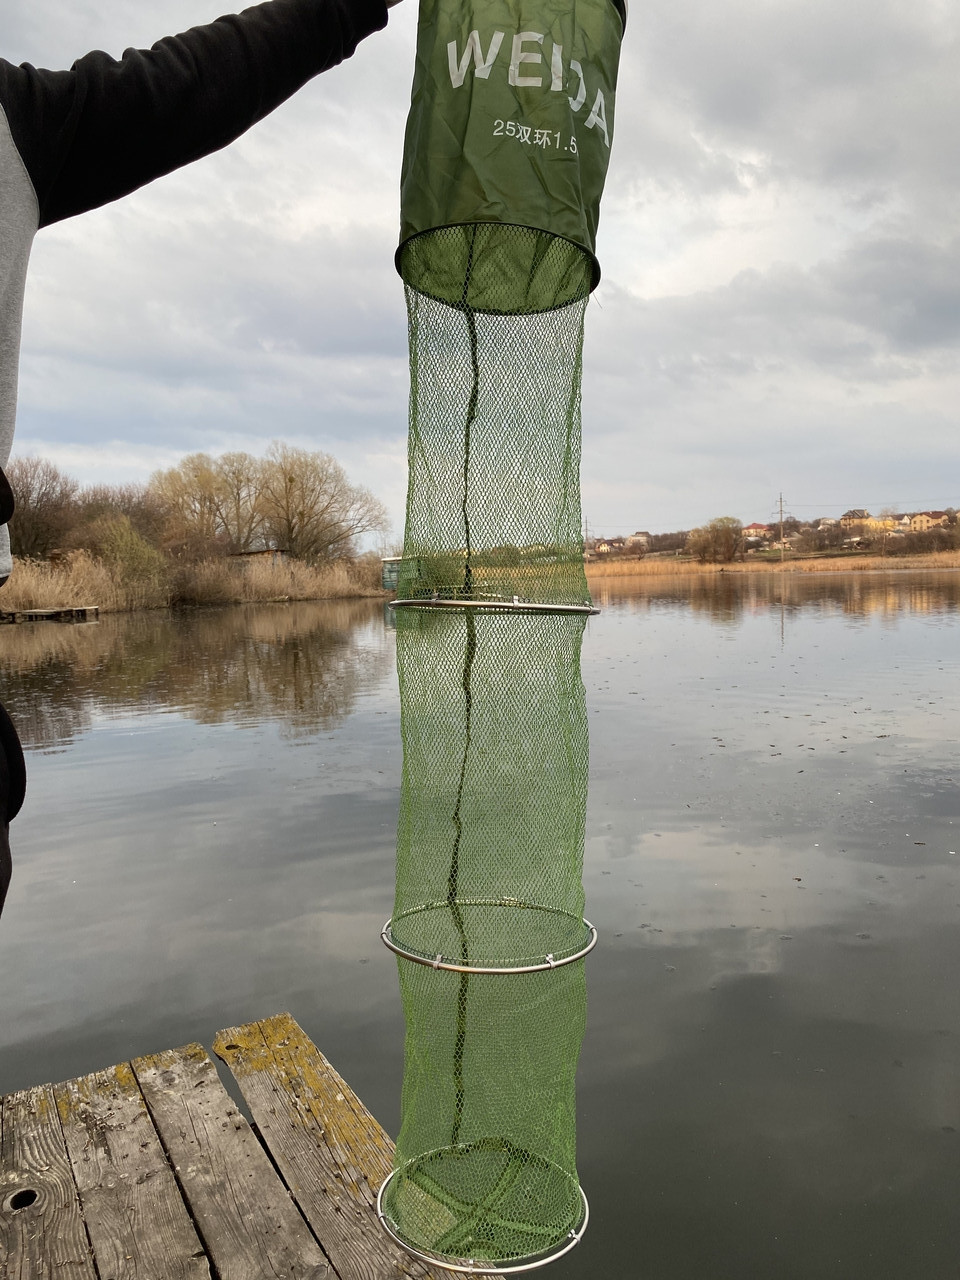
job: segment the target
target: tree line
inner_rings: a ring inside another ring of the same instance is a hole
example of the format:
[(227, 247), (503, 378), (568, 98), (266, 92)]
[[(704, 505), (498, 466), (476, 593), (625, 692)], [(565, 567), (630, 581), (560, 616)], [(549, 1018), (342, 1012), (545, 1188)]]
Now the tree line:
[(203, 452), (189, 455), (173, 468), (156, 472), (147, 483), (82, 486), (48, 459), (27, 456), (11, 459), (6, 470), (17, 503), (10, 525), (11, 550), (16, 557), (42, 559), (56, 552), (84, 551), (114, 561), (169, 559), (197, 561), (272, 549), (313, 565), (355, 557), (364, 534), (386, 534), (388, 522), (384, 505), (365, 488), (350, 482), (342, 466), (329, 455), (274, 442), (261, 459), (240, 451), (214, 457)]
[[(774, 525), (790, 543), (790, 552), (809, 555), (821, 555), (849, 549), (854, 541), (859, 549), (886, 556), (905, 556), (960, 549), (960, 521), (954, 508), (946, 508), (948, 524), (925, 531), (905, 532), (861, 526), (850, 530), (834, 520), (828, 524), (819, 520), (803, 523), (791, 516)], [(730, 563), (743, 557), (751, 547), (744, 534), (741, 519), (722, 515), (695, 529), (651, 535), (646, 546), (647, 554), (683, 554), (695, 557), (700, 563)]]

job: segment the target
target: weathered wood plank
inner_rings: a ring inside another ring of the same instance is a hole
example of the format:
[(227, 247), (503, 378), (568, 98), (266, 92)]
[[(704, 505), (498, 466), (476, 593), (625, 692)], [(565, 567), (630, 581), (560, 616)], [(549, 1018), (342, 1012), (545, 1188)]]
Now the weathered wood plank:
[(0, 1101), (0, 1276), (14, 1280), (97, 1280), (53, 1092), (48, 1085), (9, 1095)]
[(449, 1280), (450, 1272), (430, 1269), (399, 1249), (382, 1230), (375, 1213), (376, 1192), (392, 1168), (393, 1142), (347, 1084), (288, 1013), (264, 1021), (221, 1031), (214, 1041), (214, 1052), (230, 1067), (249, 1106), (263, 1141), (342, 1280), (395, 1280), (399, 1277), (436, 1280)]
[(120, 1280), (210, 1280), (210, 1271), (202, 1246), (181, 1199), (177, 1184), (129, 1064), (125, 1064), (56, 1086), (54, 1093), (90, 1240), (101, 1277)]
[(30, 609), (0, 612), (0, 623), (18, 623), (38, 621), (85, 622), (99, 619), (99, 606), (86, 606), (84, 607), (68, 607), (57, 609)]
[(131, 1064), (155, 1125), (177, 1175), (182, 1192), (219, 1280), (335, 1280), (328, 1263), (248, 1124), (224, 1090), (211, 1060), (200, 1046), (196, 1044), (134, 1060)]

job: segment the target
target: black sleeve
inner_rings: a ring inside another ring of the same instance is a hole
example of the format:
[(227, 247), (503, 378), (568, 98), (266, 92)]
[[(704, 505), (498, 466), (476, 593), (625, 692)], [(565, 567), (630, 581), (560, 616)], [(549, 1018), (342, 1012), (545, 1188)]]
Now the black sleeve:
[(265, 3), (157, 43), (148, 51), (128, 50), (119, 62), (99, 51), (84, 56), (68, 71), (54, 72), (0, 62), (0, 101), (39, 198), (41, 227), (114, 200), (161, 175), (228, 144), (316, 75), (350, 56), (362, 38), (386, 24), (386, 0), (271, 0)]

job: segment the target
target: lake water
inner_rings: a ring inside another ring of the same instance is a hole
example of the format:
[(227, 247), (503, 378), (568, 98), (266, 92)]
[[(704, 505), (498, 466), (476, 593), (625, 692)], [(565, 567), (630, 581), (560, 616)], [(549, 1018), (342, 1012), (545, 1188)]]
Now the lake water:
[[(592, 1211), (584, 1243), (547, 1272), (559, 1279), (623, 1276), (665, 1280), (957, 1279), (960, 1274), (960, 882), (960, 574), (898, 573), (663, 580), (601, 593), (582, 648), (592, 747), (585, 864), (587, 911), (601, 938), (587, 962), (589, 1018), (579, 1071), (578, 1168)], [(401, 752), (393, 634), (378, 603), (277, 606), (112, 618), (86, 626), (24, 625), (0, 630), (3, 699), (20, 726), (28, 752), (28, 800), (14, 827), (14, 879), (0, 928), (0, 1092), (73, 1075), (195, 1039), (208, 1045), (217, 1029), (288, 1008), (391, 1132), (398, 1130), (403, 1030), (395, 961), (378, 937), (392, 906)]]

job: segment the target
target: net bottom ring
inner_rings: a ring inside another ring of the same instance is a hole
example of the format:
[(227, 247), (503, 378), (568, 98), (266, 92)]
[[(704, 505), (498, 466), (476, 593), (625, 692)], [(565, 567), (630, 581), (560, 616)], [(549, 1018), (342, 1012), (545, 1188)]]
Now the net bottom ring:
[(422, 1249), (405, 1239), (387, 1216), (383, 1206), (384, 1198), (390, 1184), (401, 1170), (395, 1169), (385, 1179), (377, 1195), (376, 1210), (381, 1227), (406, 1252), (424, 1262), (460, 1274), (483, 1275), (503, 1275), (526, 1272), (546, 1266), (571, 1251), (582, 1239), (589, 1222), (589, 1203), (581, 1186), (577, 1185), (582, 1204), (582, 1216), (577, 1227), (569, 1231), (561, 1243), (555, 1249), (523, 1258), (500, 1261), (457, 1258)]

